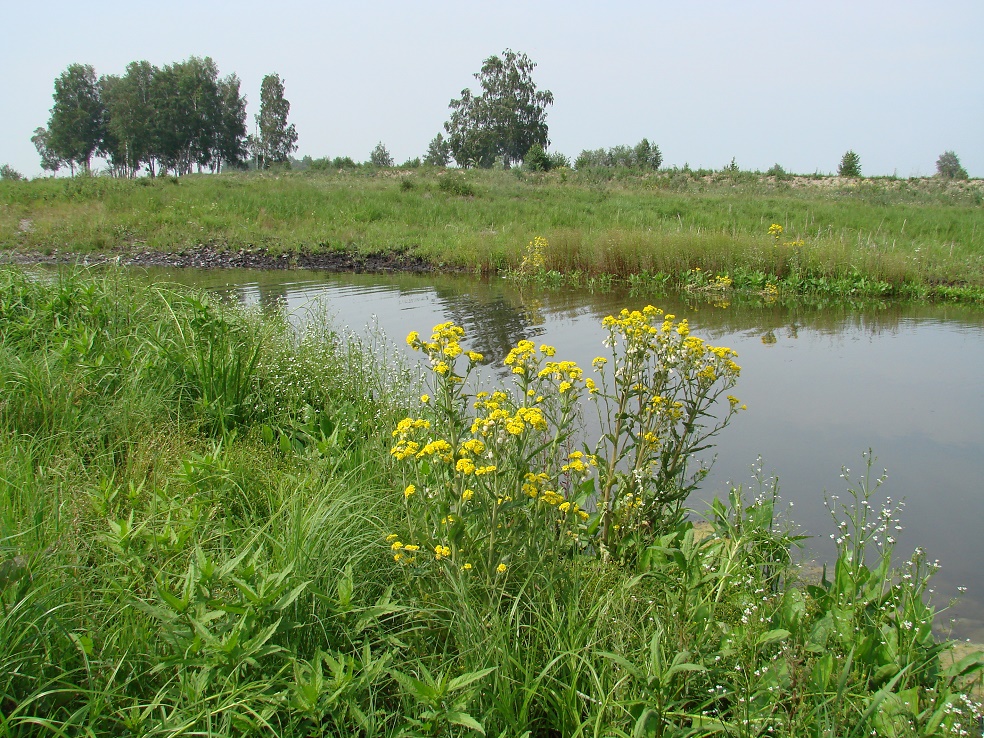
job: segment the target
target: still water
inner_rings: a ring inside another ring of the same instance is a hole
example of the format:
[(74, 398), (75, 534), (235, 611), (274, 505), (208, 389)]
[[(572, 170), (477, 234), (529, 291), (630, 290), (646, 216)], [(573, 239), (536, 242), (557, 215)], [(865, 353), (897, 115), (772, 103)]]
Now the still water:
[(874, 495), (876, 506), (888, 497), (905, 502), (896, 552), (906, 558), (919, 545), (943, 565), (934, 582), (936, 607), (944, 608), (963, 586), (969, 589), (938, 620), (958, 637), (984, 641), (984, 311), (967, 307), (883, 304), (864, 308), (748, 305), (720, 307), (677, 297), (634, 297), (623, 291), (520, 289), (506, 281), (427, 275), (337, 275), (311, 272), (179, 271), (164, 276), (222, 292), (248, 304), (289, 310), (299, 322), (313, 305), (324, 306), (339, 325), (359, 330), (374, 322), (397, 344), (413, 329), (425, 334), (437, 323), (452, 320), (466, 329), (467, 347), (486, 356), (485, 377), (503, 374), (502, 361), (511, 346), (523, 338), (555, 345), (559, 359), (571, 359), (588, 368), (593, 357), (603, 353), (601, 319), (625, 307), (635, 309), (650, 303), (689, 320), (693, 334), (737, 350), (742, 372), (735, 394), (748, 406), (717, 439), (714, 470), (690, 503), (697, 509), (715, 496), (727, 497), (728, 482), (752, 484), (751, 469), (760, 455), (764, 473), (778, 475), (783, 505), (801, 533), (810, 535), (805, 556), (821, 563), (831, 560), (833, 523), (823, 504), (825, 493), (845, 498), (842, 466), (855, 478), (864, 473), (863, 451), (872, 448), (875, 458), (872, 480), (887, 468), (889, 481)]

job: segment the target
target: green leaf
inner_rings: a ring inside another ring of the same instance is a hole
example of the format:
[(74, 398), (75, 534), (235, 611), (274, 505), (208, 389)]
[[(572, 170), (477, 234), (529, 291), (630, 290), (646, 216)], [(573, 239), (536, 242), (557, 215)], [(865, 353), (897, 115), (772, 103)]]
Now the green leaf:
[(451, 711), (446, 714), (446, 719), (451, 723), (472, 729), (486, 736), (484, 727), (476, 720), (468, 714), (460, 711)]
[(757, 647), (770, 643), (784, 640), (791, 635), (790, 631), (783, 629), (773, 629), (759, 636), (756, 642)]
[(451, 680), (448, 685), (447, 692), (449, 693), (457, 691), (470, 684), (485, 677), (490, 673), (494, 671), (498, 667), (491, 667), (475, 672), (470, 672), (462, 675)]

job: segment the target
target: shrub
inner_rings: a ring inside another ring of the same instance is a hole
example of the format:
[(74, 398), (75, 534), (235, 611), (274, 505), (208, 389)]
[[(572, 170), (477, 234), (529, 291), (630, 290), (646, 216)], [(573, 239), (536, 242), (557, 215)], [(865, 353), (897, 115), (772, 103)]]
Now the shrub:
[(527, 152), (523, 162), (524, 168), (530, 171), (549, 171), (552, 165), (549, 156), (540, 144), (534, 144)]
[(658, 146), (650, 143), (645, 137), (634, 147), (620, 145), (607, 149), (601, 148), (594, 150), (582, 150), (575, 162), (575, 167), (580, 170), (595, 167), (622, 167), (626, 168), (658, 170), (662, 164), (663, 156)]
[(0, 180), (7, 181), (19, 181), (24, 179), (23, 175), (19, 172), (11, 167), (7, 164), (0, 165)]
[(446, 167), (450, 160), (450, 146), (439, 132), (429, 144), (424, 159), (424, 163), (433, 166), (442, 167)]
[(466, 181), (464, 177), (459, 173), (449, 172), (439, 177), (438, 184), (440, 190), (449, 194), (464, 197), (470, 197), (475, 195), (475, 191), (472, 185)]
[(937, 173), (941, 178), (947, 179), (964, 180), (968, 179), (968, 173), (961, 165), (958, 156), (952, 151), (948, 150), (941, 154), (936, 163)]
[(571, 168), (571, 162), (569, 157), (559, 152), (552, 152), (547, 154), (547, 157), (550, 162), (550, 169), (565, 168)]
[(370, 164), (377, 167), (392, 167), (394, 164), (394, 160), (383, 143), (379, 142), (370, 154)]
[(860, 164), (860, 158), (858, 154), (852, 150), (848, 150), (843, 156), (838, 167), (838, 176), (858, 178), (862, 176)]
[(774, 177), (779, 180), (783, 180), (787, 179), (791, 176), (786, 172), (782, 166), (777, 163), (766, 171), (766, 175)]

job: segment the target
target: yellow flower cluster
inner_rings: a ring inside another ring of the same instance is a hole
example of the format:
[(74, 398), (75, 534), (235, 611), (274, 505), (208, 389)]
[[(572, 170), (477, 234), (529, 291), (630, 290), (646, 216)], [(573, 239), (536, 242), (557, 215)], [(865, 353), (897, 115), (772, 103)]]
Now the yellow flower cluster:
[(573, 471), (582, 474), (587, 474), (589, 470), (588, 464), (595, 465), (597, 460), (592, 456), (586, 456), (582, 451), (573, 451), (568, 456), (568, 463), (562, 466), (562, 471), (569, 473)]
[(546, 363), (543, 368), (538, 373), (538, 377), (542, 379), (549, 378), (559, 383), (558, 388), (560, 393), (563, 394), (571, 390), (575, 383), (582, 379), (583, 373), (576, 363), (572, 361), (551, 362)]
[(468, 439), (462, 443), (459, 454), (463, 456), (467, 453), (470, 453), (476, 456), (482, 455), (485, 451), (485, 444), (481, 441), (477, 439)]
[(407, 558), (406, 554), (413, 554), (419, 550), (421, 546), (414, 544), (405, 544), (400, 541), (397, 534), (391, 534), (386, 537), (386, 541), (391, 543), (390, 548), (394, 552), (393, 557), (395, 562), (413, 563), (414, 558)]
[(496, 470), (496, 465), (486, 465), (482, 466), (476, 465), (471, 459), (463, 458), (456, 463), (455, 470), (460, 474), (467, 476), (469, 475), (482, 476), (490, 474)]
[(473, 434), (480, 434), (484, 437), (492, 436), (497, 428), (503, 428), (508, 433), (514, 436), (522, 435), (528, 428), (539, 431), (546, 430), (548, 426), (545, 416), (540, 408), (520, 406), (513, 415), (502, 408), (499, 403), (490, 400), (483, 403), (483, 408), (490, 411), (486, 414), (477, 416), (472, 423), (471, 430)]
[(524, 273), (539, 272), (544, 271), (546, 267), (546, 261), (545, 256), (548, 246), (548, 242), (546, 238), (537, 235), (528, 245), (526, 254), (523, 259), (519, 270)]
[(418, 459), (422, 459), (428, 456), (435, 456), (446, 463), (450, 463), (454, 460), (451, 445), (444, 439), (437, 439), (426, 442), (422, 448), (419, 442), (411, 437), (417, 431), (430, 429), (430, 422), (425, 419), (419, 419), (405, 418), (399, 422), (392, 434), (397, 440), (390, 452), (398, 461), (413, 457)]
[[(433, 371), (453, 382), (461, 382), (462, 378), (454, 373), (454, 360), (464, 353), (472, 365), (482, 361), (483, 357), (480, 353), (472, 351), (464, 352), (459, 342), (464, 337), (464, 329), (449, 321), (434, 326), (431, 336), (429, 341), (424, 341), (418, 332), (413, 331), (408, 334), (406, 342), (412, 349), (426, 353), (430, 359)], [(426, 395), (421, 398), (425, 405), (430, 397)]]
[(511, 367), (514, 374), (531, 374), (536, 371), (539, 364), (536, 354), (536, 348), (533, 342), (528, 340), (521, 340), (510, 351), (504, 361), (505, 365)]
[(770, 224), (768, 231), (769, 235), (773, 236), (776, 240), (778, 242), (783, 232), (783, 226), (777, 223)]

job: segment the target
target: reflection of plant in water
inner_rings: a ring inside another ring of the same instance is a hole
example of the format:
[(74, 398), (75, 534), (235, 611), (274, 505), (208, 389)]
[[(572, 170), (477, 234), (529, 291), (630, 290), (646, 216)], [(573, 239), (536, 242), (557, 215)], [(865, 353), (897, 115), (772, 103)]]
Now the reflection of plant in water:
[(777, 343), (777, 338), (774, 331), (770, 329), (761, 337), (761, 341), (763, 344), (770, 345)]
[(534, 297), (524, 299), (522, 306), (522, 310), (526, 321), (532, 326), (538, 326), (545, 324), (545, 318), (542, 311), (543, 305), (542, 301)]

